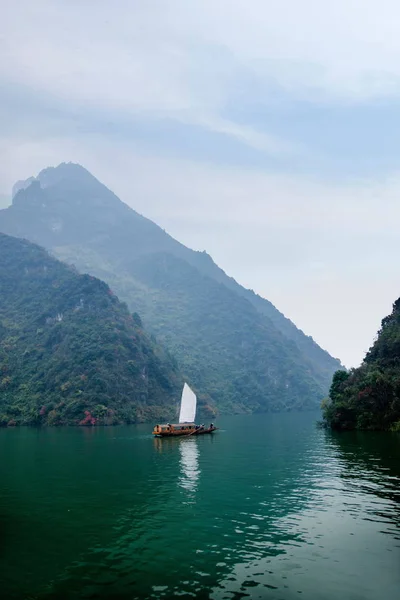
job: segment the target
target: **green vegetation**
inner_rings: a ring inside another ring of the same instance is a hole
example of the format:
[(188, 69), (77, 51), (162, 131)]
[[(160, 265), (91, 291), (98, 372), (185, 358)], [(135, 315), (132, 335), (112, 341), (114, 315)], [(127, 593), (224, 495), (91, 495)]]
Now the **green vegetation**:
[(89, 275), (80, 275), (72, 268), (49, 256), (46, 251), (32, 243), (0, 234), (0, 424), (44, 424), (48, 425), (75, 424), (85, 425), (127, 423), (142, 421), (169, 420), (175, 418), (183, 382), (175, 360), (145, 334), (139, 315), (130, 315), (126, 306), (120, 302), (105, 283)]
[(329, 398), (323, 401), (322, 406), (325, 424), (335, 429), (344, 430), (354, 429), (371, 430), (387, 430), (400, 431), (400, 298), (394, 303), (392, 313), (382, 321), (381, 327), (376, 340), (366, 356), (361, 366), (348, 372), (340, 370), (335, 373), (330, 390)]
[(225, 412), (253, 412), (316, 408), (327, 393), (333, 373), (340, 367), (340, 363), (299, 330), (270, 303), (240, 285), (221, 270), (205, 252), (195, 252), (176, 241), (159, 227), (130, 208), (79, 165), (64, 164), (54, 168), (46, 169), (26, 188), (17, 193), (10, 208), (0, 211), (0, 230), (40, 243), (61, 259), (107, 282), (130, 309), (140, 314), (146, 327), (177, 359), (184, 375), (195, 387), (211, 397), (219, 409)]

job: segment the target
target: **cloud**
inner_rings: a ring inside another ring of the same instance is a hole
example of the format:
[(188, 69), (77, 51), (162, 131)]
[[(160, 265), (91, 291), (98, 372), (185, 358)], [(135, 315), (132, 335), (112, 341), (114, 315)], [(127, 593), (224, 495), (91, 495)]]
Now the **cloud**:
[[(398, 133), (394, 124), (399, 121), (400, 41), (397, 37), (395, 16), (400, 10), (394, 0), (384, 0), (378, 6), (375, 0), (339, 0), (330, 6), (315, 0), (294, 1), (236, 0), (148, 0), (144, 2), (117, 0), (112, 4), (104, 1), (20, 0), (6, 8), (2, 24), (1, 50), (6, 59), (0, 64), (0, 81), (4, 93), (14, 96), (9, 119), (3, 121), (3, 127), (18, 126), (29, 134), (40, 119), (40, 105), (48, 127), (59, 136), (62, 119), (72, 134), (83, 129), (134, 138), (140, 136), (144, 145), (159, 144), (152, 152), (190, 154), (204, 160), (207, 152), (212, 160), (237, 160), (267, 167), (326, 172), (335, 170), (344, 174), (393, 169), (400, 156)], [(169, 136), (168, 149), (163, 148), (165, 136)], [(211, 151), (200, 152), (207, 144)]]
[(396, 15), (400, 15), (396, 0), (384, 0), (378, 4), (375, 0), (339, 0), (328, 5), (318, 0), (305, 0), (298, 2), (291, 0), (275, 0), (268, 2), (261, 0), (216, 0), (195, 1), (195, 11), (187, 4), (186, 22), (190, 10), (193, 27), (198, 35), (210, 44), (217, 43), (230, 49), (241, 62), (246, 64), (260, 76), (277, 81), (286, 88), (326, 99), (359, 100), (382, 95), (399, 94), (399, 66), (400, 42), (397, 33)]
[(77, 101), (126, 110), (185, 112), (195, 118), (199, 112), (212, 113), (221, 111), (243, 75), (255, 77), (268, 96), (268, 82), (274, 82), (296, 94), (319, 99), (355, 101), (400, 94), (400, 43), (396, 18), (400, 10), (396, 0), (338, 0), (328, 6), (318, 0), (304, 0), (300, 3), (293, 0), (197, 0), (148, 0), (144, 2), (117, 0), (112, 4), (95, 0), (79, 2), (44, 0), (21, 0), (7, 7), (3, 20), (3, 50), (7, 57), (2, 66), (2, 73), (15, 81), (31, 82), (34, 87)]

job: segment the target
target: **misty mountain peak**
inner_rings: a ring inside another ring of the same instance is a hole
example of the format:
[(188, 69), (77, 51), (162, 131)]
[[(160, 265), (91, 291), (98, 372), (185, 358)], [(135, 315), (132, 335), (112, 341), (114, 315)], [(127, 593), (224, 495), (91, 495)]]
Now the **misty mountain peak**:
[(38, 174), (37, 179), (40, 181), (43, 188), (51, 187), (59, 184), (64, 181), (73, 182), (80, 185), (96, 185), (101, 184), (92, 174), (79, 164), (70, 162), (68, 163), (62, 163), (55, 167), (48, 167), (44, 169)]
[(16, 182), (12, 188), (12, 199), (15, 197), (20, 190), (23, 190), (30, 186), (30, 185), (34, 180), (35, 182), (35, 177), (32, 176), (25, 180), (20, 180)]
[[(55, 167), (48, 167), (42, 170), (38, 175), (16, 183), (13, 188), (13, 196), (17, 201), (12, 204), (38, 206), (35, 200), (39, 187), (47, 197), (47, 202), (42, 208), (51, 207), (62, 213), (70, 207), (86, 207), (88, 210), (102, 208), (115, 209), (123, 203), (104, 185), (86, 169), (77, 163), (62, 163)], [(31, 189), (34, 183), (35, 187)]]
[(32, 177), (23, 182), (24, 181), (18, 182), (20, 186), (19, 189), (14, 186), (12, 191), (17, 190), (13, 195), (12, 206), (20, 206), (24, 205), (37, 206), (43, 204), (44, 196), (40, 181)]

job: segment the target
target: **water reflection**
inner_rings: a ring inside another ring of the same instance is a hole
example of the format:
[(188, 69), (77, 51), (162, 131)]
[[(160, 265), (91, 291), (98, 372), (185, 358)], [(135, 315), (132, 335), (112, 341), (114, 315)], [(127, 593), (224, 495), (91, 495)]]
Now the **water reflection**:
[[(230, 572), (221, 577), (209, 596), (213, 600), (220, 600), (230, 597), (249, 596), (256, 598), (291, 599), (302, 593), (312, 600), (320, 598), (320, 590), (325, 589), (324, 598), (351, 597), (373, 600), (380, 597), (380, 588), (385, 586), (385, 599), (398, 598), (400, 575), (398, 569), (400, 521), (399, 475), (400, 437), (388, 434), (324, 434), (314, 431), (309, 437), (310, 448), (302, 452), (301, 479), (293, 472), (270, 485), (268, 497), (259, 503), (258, 509), (241, 513), (235, 530), (243, 539), (240, 551), (231, 544), (226, 547), (226, 563), (231, 563)], [(272, 454), (276, 460), (280, 453), (277, 446)], [(356, 573), (362, 573), (364, 578), (356, 580)]]
[[(374, 521), (389, 526), (381, 528), (384, 532), (398, 535), (400, 531), (400, 468), (399, 464), (400, 450), (400, 437), (396, 434), (373, 432), (347, 432), (339, 434), (335, 432), (327, 432), (327, 440), (336, 449), (340, 467), (340, 477), (343, 483), (343, 495), (346, 499), (346, 508), (356, 517)], [(361, 495), (364, 502), (352, 505), (349, 500), (356, 494)]]
[(197, 489), (200, 473), (198, 461), (199, 453), (198, 442), (194, 436), (192, 439), (182, 439), (179, 444), (180, 458), (180, 475), (177, 483), (184, 489), (189, 492), (194, 493)]
[(153, 437), (153, 444), (156, 451), (157, 452), (162, 453), (163, 451), (163, 441), (166, 441), (158, 437)]

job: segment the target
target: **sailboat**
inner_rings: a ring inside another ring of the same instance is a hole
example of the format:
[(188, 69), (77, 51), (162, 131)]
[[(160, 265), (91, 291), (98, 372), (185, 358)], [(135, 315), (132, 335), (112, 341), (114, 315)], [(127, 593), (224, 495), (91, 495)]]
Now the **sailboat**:
[(217, 429), (213, 423), (206, 427), (205, 425), (196, 425), (195, 421), (197, 401), (196, 395), (186, 382), (185, 382), (182, 393), (179, 418), (179, 422), (176, 424), (169, 423), (156, 425), (153, 430), (153, 435), (160, 437), (164, 437), (190, 435), (197, 435), (211, 433)]

